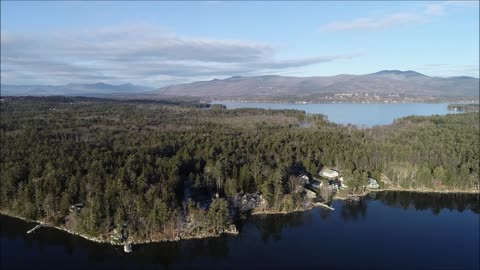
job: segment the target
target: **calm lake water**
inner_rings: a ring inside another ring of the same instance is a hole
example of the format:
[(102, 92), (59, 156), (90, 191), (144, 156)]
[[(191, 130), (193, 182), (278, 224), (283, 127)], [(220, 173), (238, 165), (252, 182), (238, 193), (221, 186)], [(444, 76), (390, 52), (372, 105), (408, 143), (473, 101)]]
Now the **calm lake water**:
[(387, 192), (363, 199), (360, 205), (353, 206), (340, 201), (333, 201), (334, 211), (318, 208), (306, 212), (283, 215), (266, 215), (252, 217), (240, 223), (240, 234), (236, 236), (143, 245), (135, 245), (133, 254), (124, 254), (122, 248), (93, 242), (49, 228), (43, 228), (30, 235), (24, 233), (34, 225), (0, 215), (1, 269), (22, 268), (49, 269), (102, 269), (106, 268), (127, 269), (262, 269), (330, 269), (334, 268), (403, 269), (433, 268), (452, 269), (479, 269), (479, 195), (437, 194), (419, 194), (404, 192)]
[(226, 105), (228, 109), (245, 108), (283, 109), (290, 109), (301, 110), (311, 114), (323, 114), (327, 116), (330, 121), (340, 124), (350, 124), (365, 127), (390, 124), (396, 119), (411, 115), (443, 115), (451, 113), (458, 113), (457, 111), (448, 111), (448, 103), (429, 104), (425, 103), (395, 103), (387, 104), (383, 103), (379, 104), (375, 103), (365, 104), (352, 103), (330, 104), (302, 104), (270, 103), (241, 102), (225, 101), (216, 101), (212, 103)]

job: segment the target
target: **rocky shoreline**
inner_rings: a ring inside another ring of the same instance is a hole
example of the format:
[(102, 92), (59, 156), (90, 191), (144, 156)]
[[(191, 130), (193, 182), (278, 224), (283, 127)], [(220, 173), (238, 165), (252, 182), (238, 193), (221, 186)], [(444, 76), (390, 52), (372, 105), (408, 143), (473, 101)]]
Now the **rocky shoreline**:
[[(109, 244), (115, 246), (122, 246), (125, 244), (110, 240), (93, 237), (80, 233), (69, 230), (60, 226), (56, 226), (39, 220), (33, 220), (2, 210), (1, 209), (0, 214), (3, 215), (19, 219), (27, 222), (38, 223), (44, 226), (54, 228), (67, 233), (81, 237), (87, 240), (99, 243)], [(144, 244), (166, 242), (173, 242), (183, 240), (201, 239), (221, 236), (225, 234), (236, 235), (240, 234), (236, 229), (229, 228), (220, 233), (201, 232), (195, 235), (185, 235), (182, 237), (177, 237), (173, 239), (162, 239), (138, 240), (130, 241), (131, 244)], [(436, 193), (451, 194), (455, 193), (464, 194), (476, 194), (480, 195), (479, 191), (471, 190), (442, 190), (420, 189), (392, 188), (386, 188), (382, 189), (368, 189), (364, 192), (360, 194), (348, 194), (348, 196), (364, 197), (365, 196), (372, 192), (383, 192), (387, 191), (400, 192), (431, 193)], [(300, 209), (295, 209), (291, 211), (283, 211), (267, 210), (261, 209), (263, 210), (252, 211), (251, 216), (260, 215), (284, 215), (299, 212), (304, 212), (312, 209), (315, 207), (322, 207), (312, 203), (307, 207)], [(347, 196), (338, 196), (336, 195), (332, 200), (346, 200)]]
[[(29, 219), (0, 209), (0, 214), (10, 217), (16, 218), (22, 220), (26, 222), (37, 223), (44, 227), (48, 227), (56, 229), (73, 235), (81, 237), (87, 240), (99, 243), (109, 244), (115, 246), (122, 246), (126, 243), (95, 237), (90, 236), (67, 229), (63, 227), (54, 225), (40, 220), (35, 220)], [(235, 235), (239, 233), (235, 225), (231, 224), (228, 228), (219, 233), (215, 233), (209, 232), (204, 231), (195, 235), (184, 235), (181, 237), (178, 236), (172, 239), (165, 238), (163, 239), (136, 240), (128, 241), (128, 243), (133, 244), (146, 244), (150, 243), (173, 242), (184, 240), (201, 239), (205, 238), (218, 237), (224, 234)]]

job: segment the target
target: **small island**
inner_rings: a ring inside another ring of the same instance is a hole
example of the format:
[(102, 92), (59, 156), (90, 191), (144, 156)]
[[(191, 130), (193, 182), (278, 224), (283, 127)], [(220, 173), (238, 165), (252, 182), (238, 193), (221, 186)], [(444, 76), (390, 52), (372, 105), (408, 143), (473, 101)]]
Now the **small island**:
[(237, 109), (227, 111), (224, 106), (185, 101), (114, 100), (77, 97), (4, 97), (1, 106), (1, 130), (0, 210), (4, 214), (37, 221), (95, 241), (123, 245), (127, 253), (133, 250), (130, 244), (208, 237), (238, 233), (237, 221), (253, 214), (288, 213), (306, 210), (316, 206), (328, 208), (333, 197), (352, 200), (373, 190), (398, 190), (448, 192), (479, 192), (479, 113), (454, 114), (443, 116), (413, 116), (400, 119), (391, 125), (363, 129), (331, 123), (321, 115), (308, 115), (301, 111), (291, 110)]

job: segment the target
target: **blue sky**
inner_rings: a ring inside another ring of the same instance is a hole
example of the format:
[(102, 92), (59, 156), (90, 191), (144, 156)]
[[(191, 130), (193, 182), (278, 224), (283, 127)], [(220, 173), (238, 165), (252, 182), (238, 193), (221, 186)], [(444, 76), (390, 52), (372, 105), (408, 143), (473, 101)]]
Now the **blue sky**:
[(154, 86), (241, 75), (246, 76), (273, 74), (296, 76), (320, 76), (342, 74), (365, 74), (387, 69), (414, 70), (432, 76), (479, 76), (479, 7), (477, 1), (420, 2), (226, 2), (9, 2), (1, 1), (1, 72), (2, 84), (50, 84), (108, 82), (116, 84), (129, 82)]

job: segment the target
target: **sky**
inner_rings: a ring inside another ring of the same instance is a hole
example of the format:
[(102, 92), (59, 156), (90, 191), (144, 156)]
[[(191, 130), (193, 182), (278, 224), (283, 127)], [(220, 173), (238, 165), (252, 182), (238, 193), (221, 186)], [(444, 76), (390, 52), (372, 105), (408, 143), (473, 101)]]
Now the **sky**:
[(271, 74), (290, 76), (327, 76), (341, 74), (365, 74), (387, 69), (414, 70), (430, 76), (468, 76), (479, 77), (479, 1), (418, 2), (414, 1), (328, 2), (244, 2), (215, 1), (193, 2), (95, 2), (53, 1), (49, 2), (1, 1), (1, 84), (46, 84), (91, 83), (102, 82), (114, 84), (130, 83), (155, 87), (202, 80), (221, 79), (233, 76), (251, 76)]

